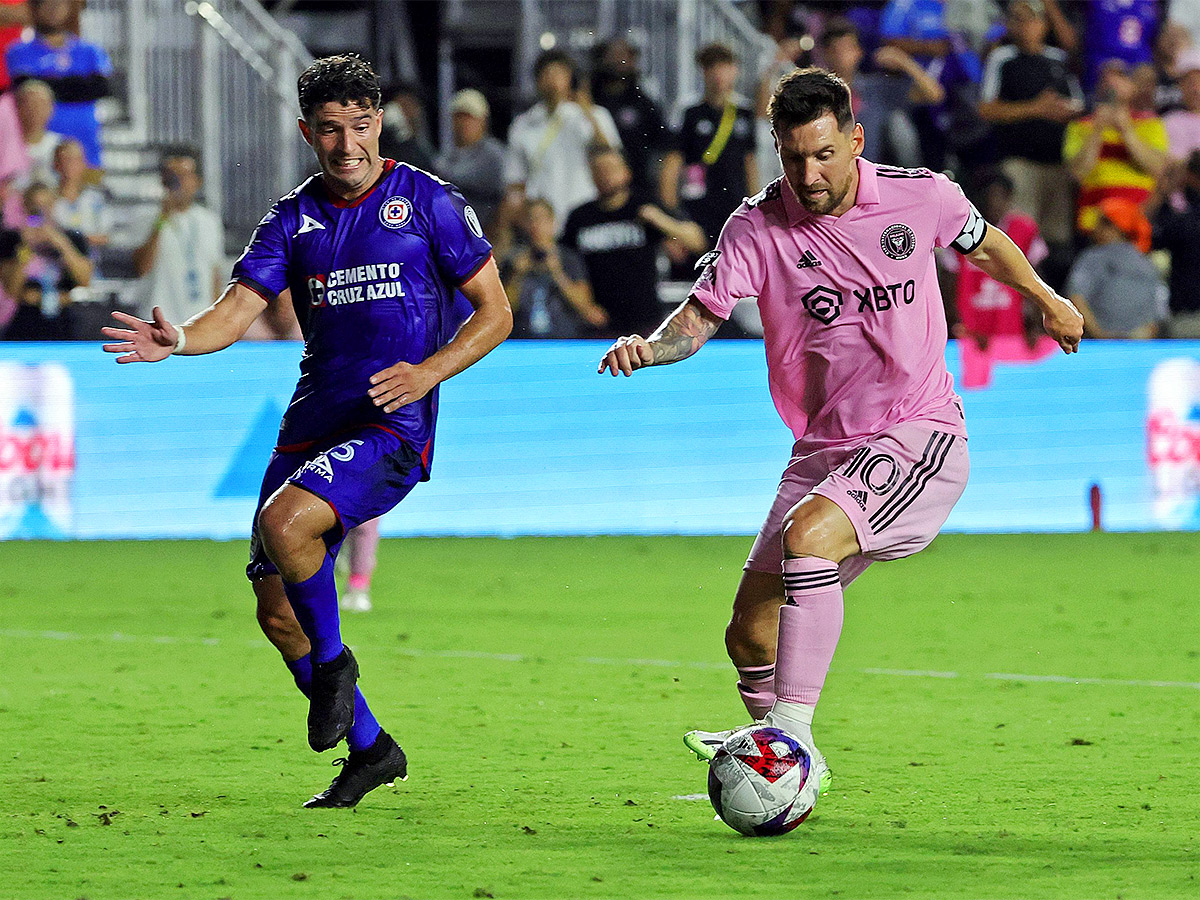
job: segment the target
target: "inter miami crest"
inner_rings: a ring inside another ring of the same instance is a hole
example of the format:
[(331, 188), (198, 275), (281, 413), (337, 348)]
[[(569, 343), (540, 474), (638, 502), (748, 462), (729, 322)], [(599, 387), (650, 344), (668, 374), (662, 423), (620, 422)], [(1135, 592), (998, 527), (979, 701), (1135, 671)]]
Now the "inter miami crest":
[(908, 258), (913, 252), (915, 248), (915, 234), (909, 226), (899, 223), (888, 226), (883, 232), (881, 238), (881, 248), (886, 255), (895, 260), (902, 260)]
[(830, 324), (839, 316), (842, 305), (842, 295), (840, 291), (826, 286), (818, 286), (804, 295), (801, 299), (805, 309), (816, 319), (825, 324)]

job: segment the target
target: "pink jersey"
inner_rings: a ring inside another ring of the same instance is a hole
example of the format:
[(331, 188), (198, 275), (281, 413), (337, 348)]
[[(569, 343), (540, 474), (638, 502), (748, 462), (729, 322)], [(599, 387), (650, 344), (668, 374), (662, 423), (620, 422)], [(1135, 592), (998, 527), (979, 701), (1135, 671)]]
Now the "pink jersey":
[(739, 299), (757, 298), (763, 324), (770, 390), (778, 412), (797, 438), (798, 450), (856, 446), (901, 423), (924, 422), (937, 430), (966, 437), (961, 406), (945, 364), (947, 326), (935, 270), (933, 247), (953, 247), (968, 253), (982, 242), (987, 225), (954, 182), (927, 170), (883, 167), (859, 158), (857, 204), (840, 217), (811, 214), (802, 207), (783, 176), (743, 204), (731, 216), (690, 295), (718, 316), (727, 319)]

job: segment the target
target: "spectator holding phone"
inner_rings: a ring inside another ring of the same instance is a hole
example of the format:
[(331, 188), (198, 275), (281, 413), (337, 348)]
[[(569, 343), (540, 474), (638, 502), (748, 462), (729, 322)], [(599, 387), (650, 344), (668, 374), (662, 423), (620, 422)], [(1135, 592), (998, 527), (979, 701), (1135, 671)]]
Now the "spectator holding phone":
[(139, 305), (143, 316), (149, 319), (152, 306), (160, 306), (167, 321), (182, 322), (213, 304), (225, 283), (224, 232), (220, 218), (197, 201), (203, 182), (200, 171), (198, 150), (187, 146), (175, 146), (163, 151), (160, 162), (160, 176), (164, 191), (161, 209), (142, 244), (133, 253), (135, 271), (141, 277)]

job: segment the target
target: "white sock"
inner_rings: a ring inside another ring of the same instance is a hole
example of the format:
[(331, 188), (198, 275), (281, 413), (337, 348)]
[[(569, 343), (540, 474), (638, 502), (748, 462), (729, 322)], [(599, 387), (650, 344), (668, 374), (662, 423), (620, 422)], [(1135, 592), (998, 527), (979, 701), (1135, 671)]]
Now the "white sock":
[(770, 725), (776, 727), (800, 739), (811, 747), (813, 743), (812, 725), (815, 709), (813, 705), (777, 699), (765, 721)]

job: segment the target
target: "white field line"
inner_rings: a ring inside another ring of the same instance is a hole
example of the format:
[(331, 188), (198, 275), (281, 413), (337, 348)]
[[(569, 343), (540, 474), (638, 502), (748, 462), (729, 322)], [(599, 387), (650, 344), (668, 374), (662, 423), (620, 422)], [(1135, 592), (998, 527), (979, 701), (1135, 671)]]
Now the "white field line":
[[(865, 668), (858, 670), (859, 674), (930, 679), (947, 679), (968, 678), (1036, 683), (1069, 684), (1114, 687), (1173, 688), (1200, 690), (1200, 682), (1006, 673), (963, 674), (951, 671), (897, 669), (892, 668)], [(120, 632), (105, 634), (87, 634), (52, 630), (0, 629), (0, 638), (175, 645), (219, 646), (226, 643), (254, 647), (267, 647), (269, 642), (262, 638), (227, 643), (218, 638), (131, 635)], [(647, 658), (578, 657), (573, 661), (585, 665), (674, 668), (709, 670), (727, 670), (730, 665), (723, 663), (668, 660)], [(413, 658), (474, 659), (517, 663), (540, 659), (531, 655), (464, 650), (446, 650), (434, 651), (402, 647), (388, 647), (389, 652)]]

